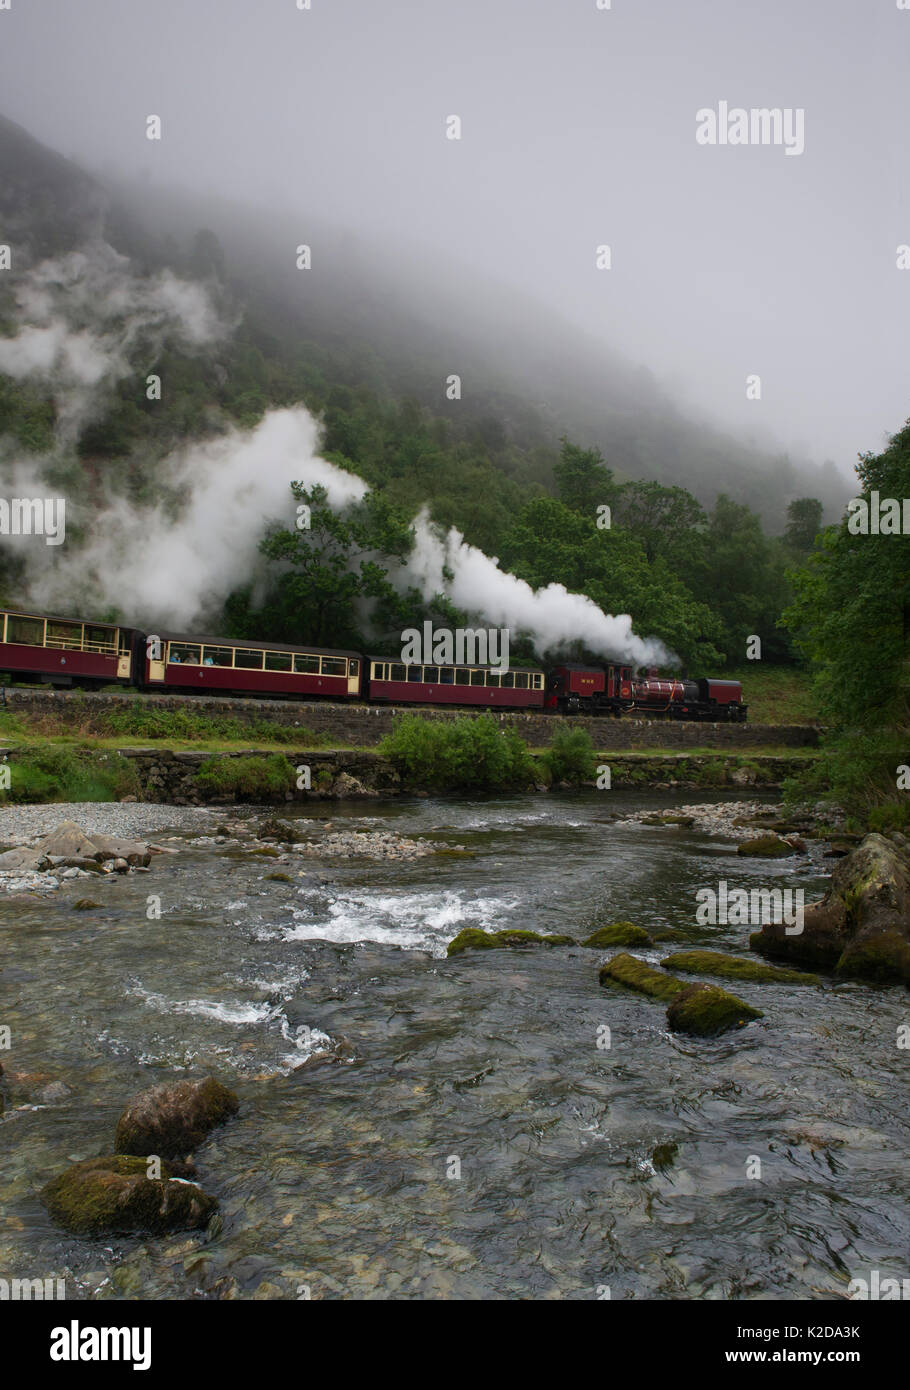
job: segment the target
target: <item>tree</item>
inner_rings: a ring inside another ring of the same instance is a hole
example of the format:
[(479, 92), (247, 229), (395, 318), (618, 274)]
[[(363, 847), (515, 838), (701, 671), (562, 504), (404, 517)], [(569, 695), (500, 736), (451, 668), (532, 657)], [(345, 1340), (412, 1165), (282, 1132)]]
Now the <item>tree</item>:
[(274, 531), (261, 542), (261, 553), (274, 562), (279, 572), (255, 621), (265, 640), (302, 641), (325, 647), (362, 648), (371, 608), (377, 603), (395, 606), (400, 600), (388, 577), (389, 566), (407, 559), (414, 538), (409, 524), (374, 491), (343, 511), (334, 511), (328, 504), (327, 490), (319, 484), (308, 490), (298, 481), (290, 486), (296, 503), (310, 507), (309, 528)]
[(585, 450), (572, 444), (563, 436), (559, 462), (555, 464), (554, 470), (559, 500), (570, 509), (593, 519), (600, 505), (613, 505), (618, 489), (612, 471), (606, 466), (599, 450), (595, 448)]
[[(608, 614), (630, 613), (639, 636), (660, 638), (684, 665), (701, 668), (720, 661), (719, 645), (722, 634), (720, 625), (707, 606), (696, 601), (675, 571), (660, 558), (650, 565), (638, 539), (620, 528), (599, 530), (593, 517), (577, 513), (553, 498), (540, 498), (522, 508), (501, 552), (503, 566), (536, 588), (557, 582), (573, 592), (584, 594)], [(591, 658), (602, 658), (604, 653), (589, 652)]]
[[(838, 525), (827, 527), (807, 564), (792, 575), (796, 595), (782, 617), (811, 666), (820, 709), (829, 724), (824, 770), (825, 786), (854, 815), (862, 811), (873, 826), (908, 824), (907, 792), (898, 793), (897, 768), (910, 762), (910, 543), (905, 535), (852, 534), (846, 515)], [(880, 455), (863, 454), (857, 469), (865, 501), (876, 490), (882, 498), (910, 497), (910, 421)]]
[(790, 502), (787, 511), (787, 522), (785, 532), (785, 541), (789, 548), (797, 554), (805, 557), (811, 550), (816, 536), (820, 530), (823, 512), (823, 504), (816, 498), (799, 498)]

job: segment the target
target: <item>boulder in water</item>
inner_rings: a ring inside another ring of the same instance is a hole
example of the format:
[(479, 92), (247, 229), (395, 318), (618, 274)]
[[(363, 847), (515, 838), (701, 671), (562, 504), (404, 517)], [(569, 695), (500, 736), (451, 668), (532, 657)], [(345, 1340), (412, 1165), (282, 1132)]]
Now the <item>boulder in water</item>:
[(187, 1080), (155, 1086), (141, 1093), (124, 1110), (117, 1124), (115, 1144), (116, 1153), (134, 1155), (159, 1155), (165, 1158), (181, 1158), (194, 1151), (212, 1130), (223, 1123), (239, 1109), (239, 1101), (233, 1093), (212, 1077), (201, 1080)]
[(566, 935), (542, 935), (532, 931), (520, 930), (505, 930), (489, 933), (480, 929), (465, 928), (448, 944), (447, 953), (450, 957), (470, 949), (481, 950), (514, 947), (572, 945), (577, 944), (573, 938)]
[(647, 946), (652, 944), (650, 935), (642, 928), (628, 921), (620, 921), (600, 927), (581, 943), (584, 947), (595, 948), (603, 948), (622, 945), (636, 945)]
[(717, 986), (701, 983), (697, 983), (682, 989), (672, 1000), (667, 1010), (667, 1021), (671, 1030), (698, 1036), (712, 1036), (734, 1027), (740, 1027), (753, 1020), (763, 1016), (761, 1012)]
[(615, 983), (659, 999), (670, 999), (685, 988), (679, 980), (656, 969), (628, 953), (622, 953), (615, 956), (602, 967), (599, 973), (600, 985)]
[(821, 900), (805, 908), (802, 931), (788, 936), (783, 923), (767, 923), (749, 939), (752, 949), (768, 957), (800, 961), (834, 969), (841, 976), (910, 983), (910, 855), (899, 843), (874, 833), (866, 836), (860, 845), (835, 863), (829, 890)]
[(40, 1196), (53, 1220), (69, 1232), (79, 1235), (99, 1235), (144, 1232), (160, 1233), (182, 1229), (195, 1229), (205, 1226), (217, 1209), (217, 1200), (192, 1183), (172, 1177), (169, 1166), (162, 1162), (160, 1178), (149, 1178), (146, 1158), (116, 1155), (91, 1159), (74, 1165), (45, 1186)]

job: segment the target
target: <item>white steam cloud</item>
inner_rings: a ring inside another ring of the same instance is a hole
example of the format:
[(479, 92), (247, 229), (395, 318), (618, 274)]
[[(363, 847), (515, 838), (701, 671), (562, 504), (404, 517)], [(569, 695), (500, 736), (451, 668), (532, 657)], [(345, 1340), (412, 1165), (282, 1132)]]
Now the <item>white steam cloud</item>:
[(122, 500), (91, 516), (89, 542), (78, 550), (66, 547), (32, 580), (31, 600), (45, 609), (82, 607), (90, 615), (102, 595), (104, 605), (116, 606), (126, 622), (182, 629), (217, 611), (227, 594), (254, 575), (259, 543), (270, 521), (288, 521), (292, 481), (325, 486), (331, 507), (341, 509), (366, 494), (366, 483), (317, 456), (318, 425), (304, 408), (295, 408), (270, 411), (253, 431), (235, 431), (176, 453), (158, 467), (163, 483), (184, 490), (189, 498), (175, 519), (166, 508), (138, 510)]
[(563, 585), (554, 583), (534, 591), (528, 583), (500, 569), (497, 561), (468, 543), (454, 527), (445, 534), (431, 522), (426, 508), (415, 519), (415, 545), (406, 571), (427, 600), (437, 593), (445, 593), (455, 605), (469, 613), (480, 615), (491, 626), (508, 628), (513, 636), (521, 634), (531, 637), (538, 654), (555, 653), (577, 642), (605, 658), (636, 665), (664, 665), (671, 659), (665, 647), (655, 639), (642, 639), (633, 632), (631, 615), (607, 615), (588, 597), (568, 591)]
[[(71, 495), (66, 498), (68, 526), (81, 523), (87, 540), (79, 546), (71, 539), (51, 553), (22, 536), (18, 550), (26, 561), (27, 603), (36, 608), (92, 615), (111, 607), (136, 626), (192, 629), (217, 614), (228, 593), (261, 574), (259, 543), (270, 523), (294, 524), (291, 482), (325, 486), (331, 507), (342, 509), (366, 495), (367, 484), (318, 456), (319, 425), (303, 407), (270, 411), (252, 431), (233, 428), (214, 438), (185, 447), (153, 467), (163, 497), (186, 499), (143, 509), (119, 497), (100, 510)], [(18, 318), (16, 336), (0, 338), (0, 373), (37, 383), (52, 394), (58, 419), (53, 456), (35, 460), (0, 439), (0, 476), (18, 497), (47, 494), (40, 474), (50, 464), (72, 463), (74, 446), (88, 421), (99, 416), (112, 386), (130, 374), (139, 377), (139, 390), (166, 340), (199, 350), (229, 332), (204, 286), (164, 271), (150, 277), (133, 271), (128, 259), (101, 240), (73, 253), (45, 261), (23, 274), (16, 287)], [(447, 535), (432, 525), (425, 509), (414, 521), (414, 553), (395, 576), (402, 589), (415, 586), (427, 600), (442, 592), (476, 622), (530, 637), (541, 656), (580, 643), (601, 656), (638, 665), (668, 662), (662, 644), (635, 635), (630, 615), (605, 615), (592, 600), (554, 583), (535, 592), (451, 529)]]

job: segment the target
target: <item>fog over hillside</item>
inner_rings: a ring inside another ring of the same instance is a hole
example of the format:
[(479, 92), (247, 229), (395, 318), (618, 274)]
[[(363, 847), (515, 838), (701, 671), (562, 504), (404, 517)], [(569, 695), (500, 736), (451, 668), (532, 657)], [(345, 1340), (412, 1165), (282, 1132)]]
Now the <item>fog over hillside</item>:
[[(894, 262), (910, 213), (900, 173), (908, 96), (899, 72), (908, 39), (899, 12), (847, 1), (768, 5), (746, 44), (738, 6), (710, 0), (682, 7), (668, 0), (609, 9), (536, 0), (380, 6), (361, 0), (300, 10), (290, 3), (249, 6), (237, 0), (164, 0), (148, 10), (95, 0), (73, 7), (47, 0), (6, 13), (0, 67), (5, 113), (115, 189), (140, 184), (132, 204), (145, 227), (210, 225), (228, 251), (231, 271), (288, 321), (320, 337), (372, 348), (389, 383), (446, 409), (439, 377), (463, 376), (463, 409), (510, 418), (509, 399), (534, 408), (547, 431), (598, 444), (618, 473), (683, 483), (707, 500), (723, 485), (779, 524), (789, 496), (812, 493), (835, 505), (848, 490), (856, 451), (876, 447), (906, 416), (907, 287)], [(721, 101), (805, 110), (805, 149), (794, 159), (782, 148), (702, 148), (694, 141), (696, 111)], [(295, 271), (292, 251), (304, 240), (314, 249), (312, 271)], [(148, 114), (162, 117), (161, 142), (145, 139)], [(595, 270), (596, 247), (611, 246), (612, 270)], [(762, 376), (762, 400), (745, 398), (749, 373)], [(446, 119), (456, 113), (462, 121), (461, 140), (446, 139)]]

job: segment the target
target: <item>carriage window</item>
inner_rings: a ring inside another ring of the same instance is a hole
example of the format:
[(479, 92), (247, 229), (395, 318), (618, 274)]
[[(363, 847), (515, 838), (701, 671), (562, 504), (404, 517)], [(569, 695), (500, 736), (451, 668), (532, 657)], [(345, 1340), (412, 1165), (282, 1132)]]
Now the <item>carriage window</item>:
[(292, 671), (293, 660), (292, 653), (274, 652), (267, 652), (265, 658), (265, 670), (288, 672)]
[(8, 618), (7, 637), (7, 642), (31, 645), (43, 645), (44, 639), (44, 620), (12, 616)]
[(210, 665), (230, 668), (233, 664), (233, 647), (219, 647), (206, 645), (203, 649), (203, 665)]
[(439, 668), (434, 666), (426, 666), (424, 669), (424, 682), (434, 684), (439, 683)]
[(238, 649), (235, 649), (235, 668), (239, 669), (258, 670), (263, 670), (263, 652), (250, 649)]
[(358, 659), (351, 659), (349, 665), (349, 673), (350, 677), (355, 678), (359, 676), (360, 664)]
[(455, 684), (462, 685), (468, 686), (470, 683), (470, 671), (463, 668), (458, 668), (455, 673)]
[(345, 676), (347, 672), (347, 663), (345, 658), (332, 658), (322, 657), (322, 674), (332, 676)]
[[(83, 643), (84, 649), (97, 649), (107, 652), (113, 652), (116, 648), (116, 629), (94, 626), (85, 626)], [(74, 624), (77, 629), (80, 625)]]
[(404, 664), (396, 663), (389, 666), (389, 679), (396, 681), (403, 682), (408, 679), (407, 668)]
[(502, 674), (501, 685), (508, 688), (513, 688), (515, 684), (515, 676), (513, 672), (509, 672)]
[(169, 659), (170, 663), (200, 665), (200, 648), (181, 643), (169, 643)]
[(532, 688), (539, 690), (543, 689), (543, 673), (535, 673), (533, 676), (533, 684)]
[[(50, 646), (80, 649), (82, 645), (82, 624), (48, 621), (47, 626), (46, 645)], [(107, 630), (100, 630), (104, 634), (100, 640), (104, 641), (107, 637)], [(95, 633), (99, 633), (99, 629), (92, 629)]]
[(371, 674), (371, 679), (376, 680), (382, 680), (386, 679), (385, 672), (386, 668), (384, 663), (377, 662), (373, 662), (371, 666), (372, 676)]
[(319, 674), (320, 658), (317, 656), (296, 654), (294, 657), (294, 672), (298, 674)]
[(470, 682), (472, 686), (483, 686), (485, 683), (485, 673), (483, 670), (473, 669), (470, 674)]
[(529, 677), (527, 673), (515, 672), (515, 689), (529, 689)]
[(409, 664), (407, 667), (407, 676), (408, 682), (415, 683), (420, 683), (423, 678), (423, 668), (419, 665)]
[(440, 683), (449, 684), (454, 684), (455, 680), (455, 671), (451, 668), (440, 668)]
[(497, 671), (486, 671), (486, 685), (489, 687), (498, 687), (500, 684), (500, 673)]

